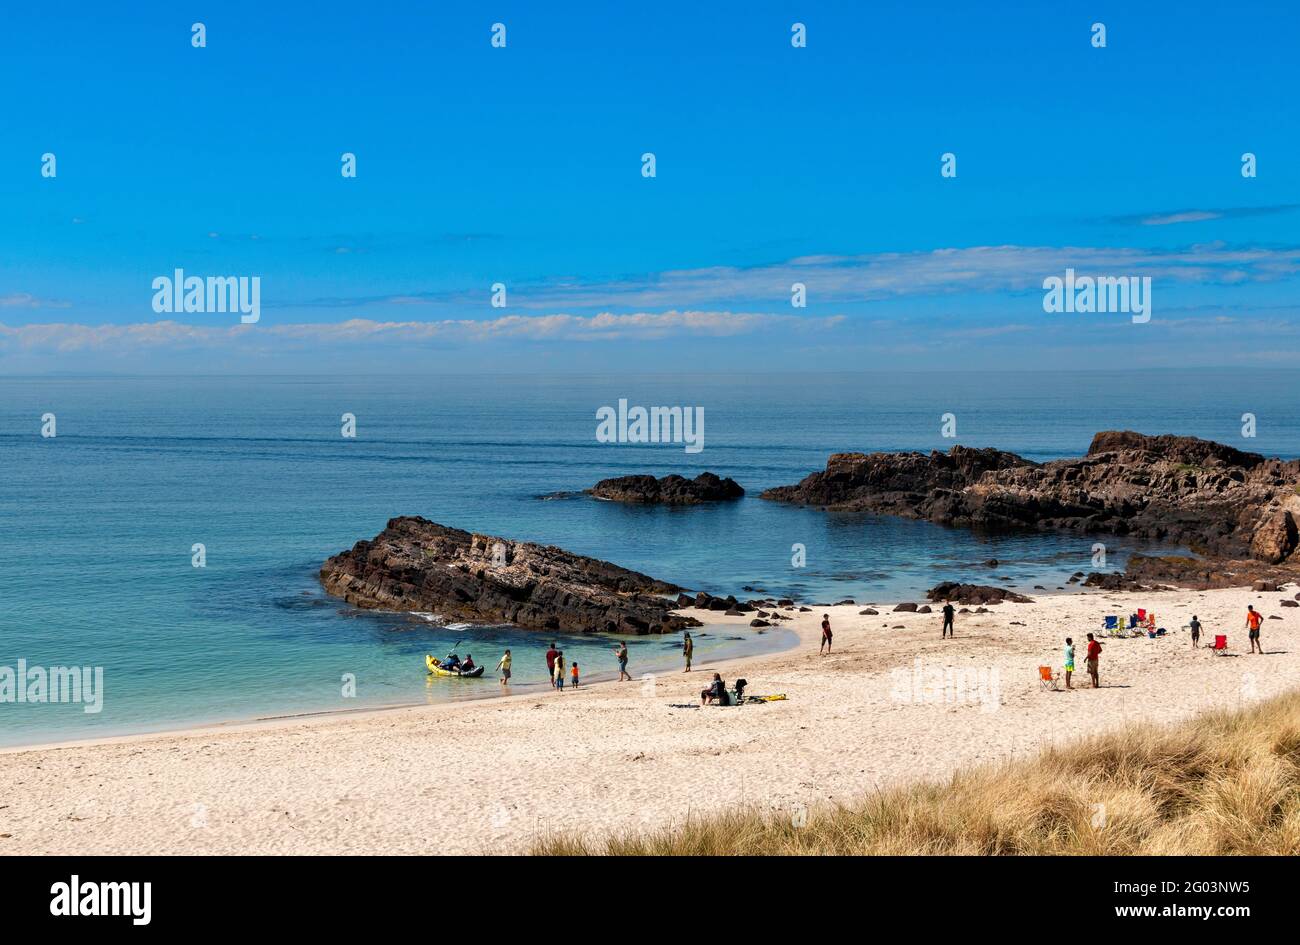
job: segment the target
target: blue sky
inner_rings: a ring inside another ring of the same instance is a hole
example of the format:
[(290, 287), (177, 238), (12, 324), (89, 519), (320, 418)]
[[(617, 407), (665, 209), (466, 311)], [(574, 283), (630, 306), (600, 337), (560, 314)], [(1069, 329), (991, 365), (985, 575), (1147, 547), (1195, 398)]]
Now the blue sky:
[[(1292, 4), (1013, 3), (283, 4), (213, 2), (11, 8), (0, 41), (5, 106), (0, 136), (0, 372), (363, 371), (392, 368), (447, 371), (744, 370), (779, 360), (797, 369), (1034, 366), (1292, 364), (1300, 351), (1300, 125), (1294, 91), (1300, 14)], [(1068, 266), (1093, 274), (1153, 276), (1153, 321), (1137, 326), (1121, 315), (1045, 315), (1040, 283)], [(189, 274), (260, 276), (263, 317), (252, 327), (220, 314), (155, 314), (151, 281), (180, 267)], [(791, 282), (807, 284), (807, 308), (790, 306)], [(357, 179), (340, 176), (342, 152), (357, 154)], [(1241, 154), (1258, 155), (1258, 178), (1241, 177)], [(489, 306), (492, 283), (507, 284), (507, 308)], [(191, 23), (207, 25), (207, 48), (190, 46)], [(1091, 47), (1091, 23), (1106, 23), (1107, 48)], [(942, 153), (957, 155), (957, 178), (940, 177)], [(642, 178), (640, 156), (654, 151), (658, 177)], [(506, 24), (507, 48), (490, 46), (492, 23)], [(792, 23), (806, 24), (807, 48), (790, 46)], [(41, 155), (56, 154), (57, 178), (41, 177)]]

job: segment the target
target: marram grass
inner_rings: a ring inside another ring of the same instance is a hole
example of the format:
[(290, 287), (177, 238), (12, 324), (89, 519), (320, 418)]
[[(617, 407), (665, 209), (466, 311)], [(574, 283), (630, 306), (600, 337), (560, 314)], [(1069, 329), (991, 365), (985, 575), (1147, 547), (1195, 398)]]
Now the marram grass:
[(810, 810), (800, 827), (789, 814), (749, 808), (696, 816), (653, 833), (579, 837), (539, 836), (530, 847), (533, 855), (1156, 855), (1294, 855), (1300, 852), (1300, 691), (1233, 711), (1217, 711), (1175, 726), (1132, 727), (1044, 751), (1034, 758), (961, 770), (948, 781), (891, 788), (847, 806), (827, 806)]

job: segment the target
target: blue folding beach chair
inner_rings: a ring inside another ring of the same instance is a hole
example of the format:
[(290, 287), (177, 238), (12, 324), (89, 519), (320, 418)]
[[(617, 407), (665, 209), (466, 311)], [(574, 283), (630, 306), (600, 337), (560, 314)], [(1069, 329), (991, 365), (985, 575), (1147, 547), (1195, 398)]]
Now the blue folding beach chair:
[(1119, 616), (1106, 616), (1104, 619), (1104, 629), (1109, 630), (1114, 630), (1119, 629)]

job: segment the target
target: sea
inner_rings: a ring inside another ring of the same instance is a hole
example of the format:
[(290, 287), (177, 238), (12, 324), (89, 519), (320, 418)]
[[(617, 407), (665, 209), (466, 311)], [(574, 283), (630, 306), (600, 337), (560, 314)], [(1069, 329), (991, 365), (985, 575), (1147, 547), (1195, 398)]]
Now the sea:
[[(918, 600), (938, 581), (963, 578), (1055, 592), (1072, 572), (1094, 570), (1094, 544), (1106, 544), (1106, 569), (1119, 568), (1133, 551), (1167, 551), (1112, 537), (1033, 534), (988, 536), (911, 520), (791, 507), (759, 499), (763, 488), (797, 482), (839, 451), (945, 450), (956, 444), (1004, 448), (1038, 461), (1084, 453), (1097, 430), (1190, 434), (1285, 458), (1300, 456), (1300, 373), (1274, 370), (823, 374), (784, 370), (747, 374), (322, 376), (0, 377), (0, 745), (11, 746), (181, 728), (210, 723), (491, 697), (502, 692), (491, 671), (506, 646), (514, 651), (512, 692), (546, 689), (544, 653), (553, 636), (506, 626), (469, 625), (432, 613), (363, 612), (323, 593), (317, 575), (323, 559), (379, 532), (393, 515), (418, 515), (464, 529), (548, 543), (715, 594), (791, 596), (805, 602)], [(636, 507), (592, 499), (581, 491), (603, 478), (634, 473), (695, 475), (706, 469), (736, 479), (747, 491), (741, 501), (684, 508)], [(598, 436), (598, 415), (623, 400), (630, 407), (679, 406), (705, 419), (700, 442), (631, 443)], [(697, 660), (788, 648), (792, 634), (712, 625), (697, 633)], [(555, 640), (589, 683), (615, 677), (614, 637), (562, 634)], [(681, 670), (679, 637), (629, 638), (634, 685), (653, 686), (656, 674)], [(55, 702), (15, 683), (21, 665), (28, 681), (59, 667), (85, 667), (80, 701)], [(480, 680), (431, 678), (423, 656), (454, 651), (490, 668)]]

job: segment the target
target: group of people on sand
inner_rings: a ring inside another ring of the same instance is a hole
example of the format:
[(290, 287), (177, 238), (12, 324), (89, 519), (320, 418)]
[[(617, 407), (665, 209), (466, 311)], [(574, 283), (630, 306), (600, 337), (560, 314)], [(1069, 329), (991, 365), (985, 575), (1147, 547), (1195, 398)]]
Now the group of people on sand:
[[(559, 649), (556, 642), (552, 642), (546, 653), (547, 674), (551, 687), (559, 691), (564, 691), (567, 679), (570, 687), (576, 689), (580, 687), (580, 670), (577, 662), (566, 660), (563, 650)], [(502, 686), (508, 686), (512, 673), (512, 652), (507, 648), (496, 666)], [(633, 679), (627, 670), (628, 658), (628, 651), (626, 642), (622, 642), (614, 649), (620, 672), (620, 681)]]
[[(830, 654), (832, 650), (833, 636), (829, 614), (823, 614), (821, 626), (822, 633), (819, 651), (820, 655)], [(941, 633), (943, 638), (949, 638), (954, 636), (954, 624), (955, 610), (950, 602), (945, 602), (941, 612), (943, 619), (942, 629)]]
[[(1086, 666), (1093, 688), (1099, 688), (1099, 659), (1104, 645), (1096, 640), (1093, 633), (1087, 633)], [(1246, 622), (1251, 653), (1264, 654), (1260, 638), (1262, 615), (1248, 604)], [(1072, 675), (1075, 670), (1075, 649), (1072, 638), (1065, 638), (1064, 659), (1065, 689), (1072, 689)], [(1199, 647), (1202, 625), (1197, 614), (1193, 616), (1189, 626), (1193, 648)]]
[[(1087, 633), (1085, 664), (1093, 688), (1099, 688), (1099, 662), (1104, 644), (1095, 639), (1094, 633)], [(1248, 604), (1246, 618), (1249, 641), (1252, 653), (1263, 654), (1260, 638), (1262, 615)], [(1076, 668), (1075, 646), (1071, 636), (1065, 639), (1064, 657), (1065, 689), (1073, 689), (1072, 676)], [(954, 634), (954, 624), (955, 610), (950, 602), (945, 602), (941, 612), (943, 619), (940, 638), (952, 638)], [(832, 648), (833, 636), (829, 614), (823, 614), (821, 626), (822, 633), (819, 654), (829, 654)], [(1201, 634), (1201, 623), (1195, 614), (1190, 624), (1191, 635), (1193, 647), (1198, 647)], [(687, 672), (690, 667), (689, 649), (687, 655)]]
[[(577, 662), (567, 662), (562, 652), (553, 641), (546, 653), (547, 672), (552, 688), (563, 692), (567, 675), (571, 689), (580, 687), (580, 671)], [(1099, 662), (1104, 644), (1095, 639), (1094, 633), (1087, 633), (1085, 664), (1093, 688), (1099, 688)], [(1248, 604), (1247, 627), (1252, 653), (1263, 653), (1260, 637), (1262, 616)], [(1074, 689), (1072, 678), (1076, 668), (1075, 645), (1071, 636), (1065, 639), (1064, 658), (1065, 689)], [(955, 610), (950, 602), (945, 602), (941, 612), (942, 618), (941, 639), (953, 638)], [(829, 614), (823, 614), (819, 654), (826, 655), (832, 651), (833, 633)], [(721, 699), (726, 690), (720, 675), (715, 673), (711, 685), (700, 693), (702, 703)], [(626, 642), (621, 642), (614, 649), (619, 668), (619, 681), (632, 681), (628, 669), (628, 650)], [(502, 686), (508, 685), (511, 675), (511, 651), (507, 648), (497, 665)], [(695, 643), (687, 630), (684, 634), (682, 648), (685, 665), (683, 672), (690, 673)], [(1190, 626), (1193, 647), (1199, 646), (1201, 623), (1194, 614)], [(463, 670), (472, 667), (471, 658), (467, 657)]]
[[(1247, 606), (1246, 625), (1251, 654), (1264, 655), (1261, 641), (1262, 615), (1249, 604)], [(1202, 625), (1197, 615), (1193, 615), (1189, 626), (1193, 648), (1198, 648), (1202, 629)]]
[[(1091, 680), (1092, 688), (1099, 688), (1099, 659), (1104, 645), (1096, 640), (1093, 633), (1089, 632), (1087, 636), (1087, 646), (1085, 656), (1087, 671)], [(1072, 675), (1075, 671), (1075, 647), (1071, 636), (1065, 639), (1064, 658), (1065, 689), (1073, 689), (1072, 682)]]
[[(955, 610), (950, 602), (945, 602), (941, 612), (943, 619), (941, 634), (941, 638), (950, 638), (954, 636), (954, 624)], [(833, 637), (829, 614), (824, 614), (821, 626), (822, 632), (819, 653), (823, 655), (830, 653), (832, 649)]]
[(568, 673), (571, 678), (571, 688), (576, 689), (580, 687), (580, 670), (577, 662), (566, 663), (563, 650), (558, 649), (556, 642), (552, 642), (546, 653), (546, 659), (548, 670), (548, 677), (552, 687), (558, 691), (563, 691), (565, 687), (566, 665), (568, 666)]

